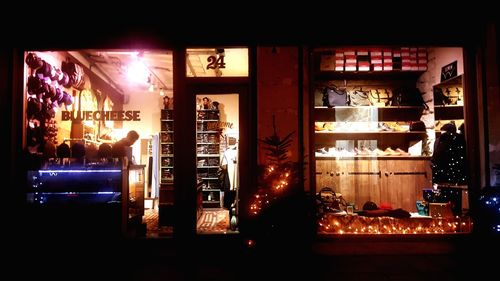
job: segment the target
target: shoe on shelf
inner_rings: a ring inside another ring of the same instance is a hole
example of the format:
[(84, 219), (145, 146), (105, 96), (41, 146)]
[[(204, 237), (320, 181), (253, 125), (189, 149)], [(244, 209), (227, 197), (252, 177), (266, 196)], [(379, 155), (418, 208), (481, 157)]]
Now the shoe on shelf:
[(373, 155), (380, 156), (387, 156), (388, 154), (387, 152), (383, 151), (378, 148), (375, 148), (372, 152)]
[(373, 153), (373, 151), (366, 147), (363, 147), (362, 151), (366, 154), (364, 155), (372, 155)]
[(388, 155), (393, 156), (397, 156), (402, 155), (398, 152), (397, 152), (391, 148), (389, 147), (387, 147), (384, 152), (386, 152)]
[(379, 122), (378, 125), (378, 129), (381, 131), (391, 131), (391, 130), (385, 123), (381, 122)]
[(396, 148), (396, 152), (400, 153), (400, 155), (404, 156), (408, 156), (411, 155), (407, 152), (399, 148)]
[(400, 126), (398, 122), (386, 122), (385, 124), (393, 131), (400, 132), (407, 131), (407, 130)]
[(320, 154), (321, 156), (325, 156), (329, 153), (328, 152), (324, 147), (316, 150), (316, 155)]
[(361, 156), (368, 156), (372, 155), (372, 151), (364, 147), (365, 148), (360, 149), (356, 148), (354, 148), (354, 150), (356, 154), (356, 155)]
[(323, 131), (327, 128), (324, 127), (325, 123), (321, 122), (315, 122), (315, 131)]
[(325, 130), (330, 131), (334, 131), (334, 126), (333, 122), (326, 122), (323, 127)]

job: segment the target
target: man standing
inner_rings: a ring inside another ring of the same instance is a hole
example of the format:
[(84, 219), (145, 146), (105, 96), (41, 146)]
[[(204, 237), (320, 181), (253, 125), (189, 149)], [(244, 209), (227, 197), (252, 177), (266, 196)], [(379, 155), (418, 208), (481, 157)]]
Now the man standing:
[(113, 145), (112, 150), (112, 157), (117, 158), (127, 157), (127, 159), (129, 163), (133, 163), (132, 156), (132, 147), (131, 147), (139, 138), (139, 134), (134, 130), (132, 130), (128, 132), (126, 137), (118, 141)]

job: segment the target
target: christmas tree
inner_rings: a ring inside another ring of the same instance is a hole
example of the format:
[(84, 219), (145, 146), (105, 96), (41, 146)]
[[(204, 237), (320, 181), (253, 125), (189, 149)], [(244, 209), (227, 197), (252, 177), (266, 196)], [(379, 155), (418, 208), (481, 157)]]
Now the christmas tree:
[(275, 118), (273, 115), (273, 135), (260, 140), (264, 145), (264, 150), (266, 150), (266, 164), (259, 166), (258, 188), (256, 194), (252, 197), (253, 201), (250, 205), (250, 214), (257, 215), (265, 208), (280, 197), (285, 196), (290, 192), (290, 186), (298, 185), (298, 174), (297, 163), (291, 162), (288, 158), (288, 150), (292, 143), (293, 131), (282, 138), (278, 135), (275, 122)]
[(451, 128), (442, 133), (442, 134), (436, 142), (434, 152), (431, 160), (432, 164), (433, 183), (462, 184), (466, 182), (466, 161), (465, 140), (462, 134), (458, 134), (454, 126), (453, 127), (449, 126)]
[[(290, 161), (288, 156), (294, 132), (290, 133), (283, 137), (279, 136), (276, 128), (274, 115), (273, 117), (273, 135), (260, 140), (264, 145), (266, 153), (266, 161), (264, 165), (259, 166), (259, 172), (257, 184), (257, 189), (250, 202), (251, 227), (250, 231), (257, 240), (261, 241), (264, 248), (273, 249), (277, 247), (288, 248), (290, 240), (294, 242), (297, 247), (304, 246), (314, 234), (315, 229), (314, 206), (310, 197), (303, 190), (303, 180), (300, 174), (301, 164)], [(302, 242), (297, 244), (297, 240)]]

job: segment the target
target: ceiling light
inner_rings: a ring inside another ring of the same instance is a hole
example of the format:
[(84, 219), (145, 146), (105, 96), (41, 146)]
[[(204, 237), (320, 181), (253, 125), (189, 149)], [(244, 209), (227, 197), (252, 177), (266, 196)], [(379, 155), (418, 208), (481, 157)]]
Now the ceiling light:
[(140, 61), (136, 60), (136, 61), (131, 62), (128, 67), (127, 75), (130, 80), (137, 83), (146, 83), (149, 75), (149, 71), (145, 65)]

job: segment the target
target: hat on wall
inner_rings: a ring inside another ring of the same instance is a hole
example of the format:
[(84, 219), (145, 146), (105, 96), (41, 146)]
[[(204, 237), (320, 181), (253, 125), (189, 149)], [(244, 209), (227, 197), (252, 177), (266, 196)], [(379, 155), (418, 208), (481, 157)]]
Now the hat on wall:
[(70, 152), (70, 147), (65, 143), (63, 143), (59, 145), (56, 150), (57, 156), (60, 158), (69, 158), (71, 153)]
[(71, 150), (71, 154), (73, 158), (81, 158), (85, 156), (85, 147), (82, 143), (76, 142), (72, 145)]
[(98, 152), (98, 156), (101, 158), (110, 158), (112, 155), (112, 149), (111, 145), (106, 143), (102, 143), (99, 147)]
[(34, 53), (29, 53), (26, 58), (26, 63), (30, 68), (35, 69), (39, 68), (43, 66), (43, 61)]
[(56, 156), (56, 149), (55, 144), (50, 141), (46, 141), (43, 147), (43, 156), (46, 158), (55, 158)]
[(64, 87), (69, 88), (71, 86), (70, 79), (67, 73), (63, 71), (58, 81), (59, 84)]
[(29, 92), (32, 94), (36, 94), (39, 90), (41, 88), (42, 84), (39, 78), (35, 76), (29, 76), (28, 79), (27, 83), (28, 91)]

